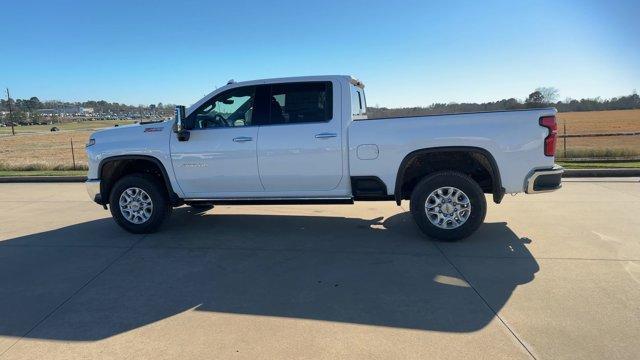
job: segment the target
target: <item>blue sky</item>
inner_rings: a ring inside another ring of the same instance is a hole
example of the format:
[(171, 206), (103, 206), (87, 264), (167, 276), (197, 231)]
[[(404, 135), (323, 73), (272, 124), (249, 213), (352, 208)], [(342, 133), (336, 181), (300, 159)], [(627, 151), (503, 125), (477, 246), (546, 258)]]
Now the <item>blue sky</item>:
[(15, 99), (37, 96), (41, 99), (76, 101), (99, 99), (131, 104), (168, 103), (190, 104), (231, 78), (238, 80), (273, 77), (324, 74), (352, 74), (365, 82), (369, 105), (394, 106), (428, 105), (434, 102), (488, 101), (511, 97), (524, 98), (537, 86), (553, 86), (559, 88), (561, 98), (610, 97), (629, 94), (640, 87), (640, 1), (454, 1), (433, 3), (429, 1), (179, 1), (28, 1), (6, 0), (0, 13), (2, 28), (0, 47), (0, 86), (10, 88)]

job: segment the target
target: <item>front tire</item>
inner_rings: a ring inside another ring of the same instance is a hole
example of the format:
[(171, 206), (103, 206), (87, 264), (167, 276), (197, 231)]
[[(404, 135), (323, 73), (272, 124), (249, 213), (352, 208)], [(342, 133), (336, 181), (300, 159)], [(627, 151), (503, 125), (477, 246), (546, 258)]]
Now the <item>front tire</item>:
[(421, 180), (415, 187), (412, 193), (410, 206), (413, 217), (418, 226), (424, 234), (431, 238), (446, 241), (456, 241), (468, 237), (478, 229), (483, 222), (486, 215), (486, 201), (483, 191), (475, 181), (465, 174), (452, 171), (442, 171), (430, 175)]
[(151, 233), (157, 230), (168, 215), (170, 210), (167, 196), (161, 183), (153, 177), (145, 174), (135, 174), (126, 176), (117, 181), (113, 187), (110, 196), (110, 211), (116, 223), (129, 232), (137, 234), (142, 234)]

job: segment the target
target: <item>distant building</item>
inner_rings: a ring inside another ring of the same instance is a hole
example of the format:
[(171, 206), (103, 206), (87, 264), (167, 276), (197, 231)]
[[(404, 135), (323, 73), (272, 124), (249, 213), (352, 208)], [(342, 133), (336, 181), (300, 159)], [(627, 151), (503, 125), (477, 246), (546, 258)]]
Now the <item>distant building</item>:
[(85, 116), (94, 114), (94, 109), (89, 107), (73, 106), (68, 106), (56, 109), (42, 109), (38, 110), (39, 113), (46, 116), (58, 115), (63, 116)]
[(37, 110), (37, 112), (42, 115), (49, 116), (54, 115), (58, 115), (59, 113), (59, 111), (55, 109), (41, 109)]

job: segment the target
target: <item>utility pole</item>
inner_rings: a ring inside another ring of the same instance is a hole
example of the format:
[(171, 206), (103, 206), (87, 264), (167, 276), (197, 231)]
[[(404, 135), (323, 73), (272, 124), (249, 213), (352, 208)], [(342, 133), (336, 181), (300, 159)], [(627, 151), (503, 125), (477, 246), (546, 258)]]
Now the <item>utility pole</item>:
[(76, 165), (75, 160), (74, 149), (73, 140), (71, 137), (70, 141), (71, 147), (72, 158), (73, 166), (73, 170), (76, 170)]
[(10, 89), (6, 88), (7, 98), (7, 103), (9, 110), (9, 118), (11, 123), (12, 135), (15, 136), (14, 122), (12, 116), (11, 104), (11, 100), (9, 90)]
[(564, 157), (567, 158), (567, 146), (566, 141), (567, 143), (566, 130), (566, 123), (565, 121), (563, 125), (564, 129), (564, 136), (563, 140), (564, 140), (563, 144), (564, 150)]

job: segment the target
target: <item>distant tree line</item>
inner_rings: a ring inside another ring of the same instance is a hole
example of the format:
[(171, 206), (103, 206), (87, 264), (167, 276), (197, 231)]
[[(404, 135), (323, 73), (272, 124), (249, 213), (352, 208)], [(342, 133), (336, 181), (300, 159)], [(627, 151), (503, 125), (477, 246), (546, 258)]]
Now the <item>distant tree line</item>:
[(97, 101), (92, 100), (83, 102), (67, 102), (51, 100), (45, 101), (40, 101), (38, 97), (32, 97), (28, 99), (10, 99), (10, 102), (6, 99), (0, 99), (0, 111), (9, 111), (9, 102), (12, 110), (27, 112), (45, 109), (57, 109), (71, 107), (78, 107), (92, 108), (97, 112), (110, 112), (114, 113), (135, 111), (139, 109), (152, 109), (173, 110), (174, 105), (170, 104), (165, 105), (161, 103), (148, 105), (136, 105), (138, 106), (116, 103), (118, 102), (108, 102), (103, 100)]
[(604, 99), (599, 98), (577, 100), (568, 98), (564, 101), (557, 101), (558, 90), (554, 88), (540, 87), (533, 92), (523, 101), (515, 98), (503, 99), (495, 102), (475, 103), (435, 103), (426, 107), (389, 108), (381, 107), (368, 107), (367, 111), (369, 118), (405, 116), (418, 116), (422, 115), (469, 112), (508, 110), (512, 110), (545, 107), (554, 107), (560, 112), (640, 109), (640, 96), (634, 91), (631, 95)]
[[(48, 101), (42, 101), (37, 97), (32, 97), (28, 99), (0, 99), (0, 111), (6, 114), (11, 108), (11, 115), (7, 114), (4, 117), (0, 116), (0, 122), (31, 123), (37, 123), (43, 120), (42, 110), (51, 110), (63, 112), (67, 109), (80, 107), (93, 109), (93, 117), (99, 117), (139, 114), (153, 114), (157, 116), (169, 116), (173, 114), (174, 105), (161, 103), (155, 104), (134, 106), (101, 100), (100, 101), (70, 102), (56, 101), (52, 100)], [(51, 115), (50, 120), (58, 119), (58, 115)]]

